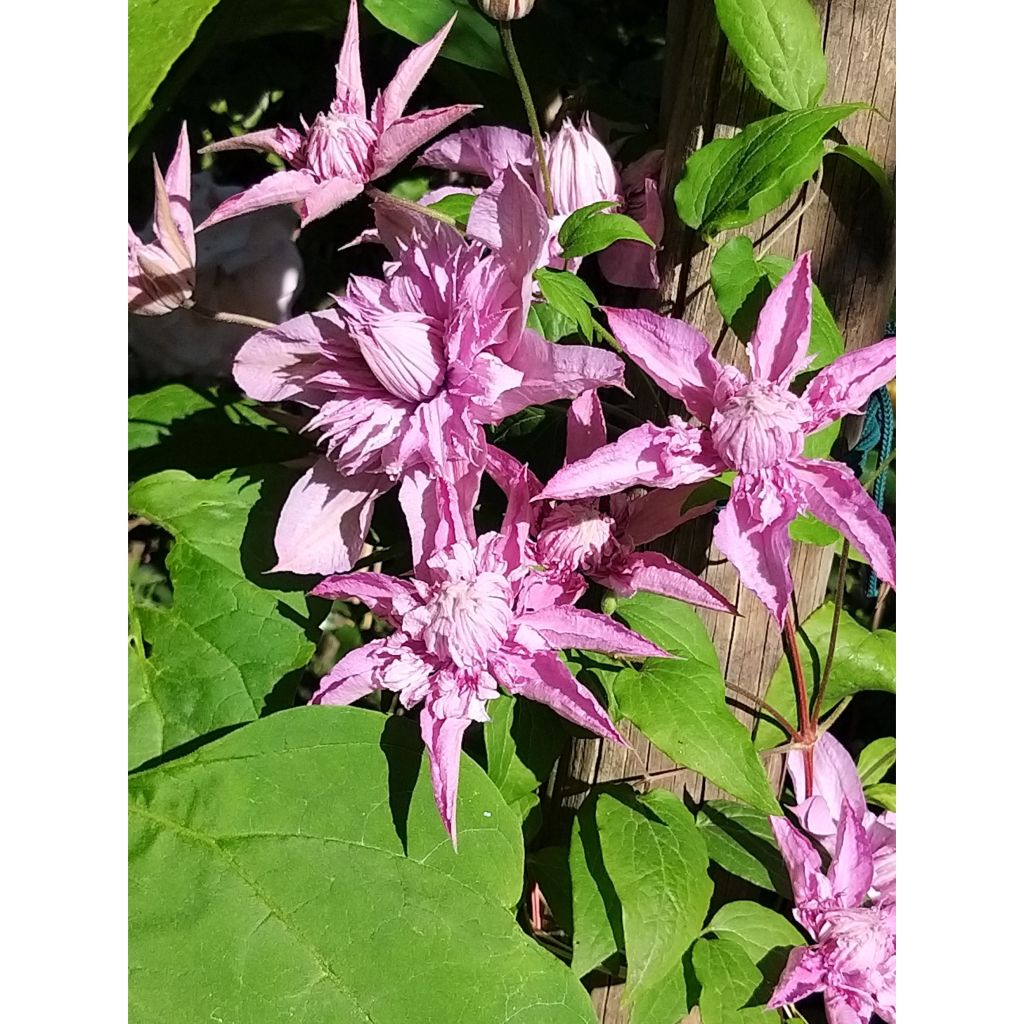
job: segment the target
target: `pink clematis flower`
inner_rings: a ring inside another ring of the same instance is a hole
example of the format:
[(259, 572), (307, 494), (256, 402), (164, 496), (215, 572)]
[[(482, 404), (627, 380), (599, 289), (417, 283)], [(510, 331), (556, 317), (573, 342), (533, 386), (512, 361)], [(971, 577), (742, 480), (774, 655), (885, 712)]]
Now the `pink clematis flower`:
[(317, 410), (308, 427), (326, 444), (326, 455), (299, 481), (284, 507), (275, 540), (281, 570), (324, 573), (344, 571), (358, 558), (375, 497), (398, 482), (417, 565), (438, 548), (468, 537), (485, 457), (484, 424), (493, 424), (529, 405), (574, 396), (595, 386), (622, 386), (624, 365), (615, 354), (584, 346), (552, 345), (522, 326), (526, 316), (523, 277), (515, 272), (516, 261), (530, 262), (544, 241), (544, 221), (536, 222), (528, 236), (528, 217), (517, 214), (526, 187), (518, 179), (503, 192), (504, 249), (487, 255), (480, 242), (468, 243), (454, 228), (425, 216), (398, 224), (391, 209), (377, 221), (380, 234), (394, 257), (384, 281), (354, 276), (334, 309), (302, 316), (253, 336), (241, 349), (235, 363), (235, 379), (250, 397), (265, 401), (296, 400)]
[(874, 1012), (889, 1024), (895, 1024), (896, 929), (896, 903), (862, 906), (871, 886), (873, 867), (869, 838), (854, 809), (844, 800), (840, 812), (834, 852), (827, 874), (822, 872), (821, 858), (808, 839), (784, 818), (774, 816), (770, 821), (791, 878), (795, 904), (794, 917), (813, 936), (814, 944), (793, 949), (768, 1006), (774, 1008), (803, 999), (816, 992), (823, 992), (828, 1024), (868, 1024)]
[(385, 90), (377, 96), (367, 117), (359, 53), (358, 4), (351, 0), (346, 30), (337, 69), (336, 94), (327, 111), (316, 114), (311, 127), (303, 121), (302, 131), (280, 126), (207, 145), (203, 153), (247, 148), (276, 154), (289, 166), (221, 204), (200, 227), (199, 231), (220, 221), (271, 206), (295, 203), (303, 226), (331, 212), (361, 193), (366, 183), (387, 173), (409, 154), (477, 106), (457, 105), (402, 116), (411, 96), (436, 57), (455, 19), (455, 15), (426, 43), (411, 52)]
[(153, 218), (154, 241), (145, 245), (129, 224), (128, 233), (128, 311), (147, 316), (163, 315), (183, 306), (191, 299), (196, 281), (196, 248), (190, 207), (191, 185), (190, 155), (186, 126), (183, 122), (175, 153), (168, 167), (166, 182), (154, 158), (155, 196)]
[[(657, 246), (665, 230), (657, 182), (663, 151), (653, 151), (619, 171), (608, 151), (592, 129), (585, 115), (578, 128), (567, 118), (546, 145), (555, 215), (550, 222), (547, 266), (566, 267), (557, 243), (557, 233), (569, 214), (594, 202), (609, 201), (640, 223)], [(434, 142), (419, 159), (417, 164), (473, 174), (495, 182), (506, 168), (515, 168), (526, 179), (540, 200), (545, 195), (532, 138), (509, 128), (488, 126), (461, 130)], [(609, 282), (625, 287), (650, 288), (657, 286), (656, 251), (639, 242), (618, 241), (598, 255), (602, 272)]]
[[(636, 547), (661, 537), (681, 523), (707, 513), (714, 503), (680, 511), (693, 486), (613, 495), (607, 502), (597, 499), (532, 504), (531, 534), (535, 539), (538, 561), (566, 579), (579, 572), (620, 596), (629, 597), (642, 589), (720, 611), (736, 613), (733, 605), (700, 577), (658, 552), (636, 552)], [(602, 406), (596, 391), (588, 391), (573, 401), (567, 416), (567, 462), (585, 458), (608, 441)], [(543, 491), (543, 484), (510, 454), (489, 446), (487, 470), (512, 501), (530, 501)]]
[(790, 809), (805, 833), (813, 838), (830, 854), (835, 854), (837, 833), (841, 811), (844, 804), (852, 808), (863, 826), (869, 842), (873, 865), (873, 880), (868, 896), (871, 901), (879, 903), (895, 900), (896, 874), (896, 813), (887, 811), (878, 816), (868, 809), (859, 775), (852, 759), (840, 742), (827, 731), (818, 735), (814, 748), (813, 793), (807, 794), (804, 758), (801, 750), (790, 750), (787, 755), (787, 769), (794, 788), (797, 804)]
[(895, 586), (895, 544), (891, 526), (848, 468), (834, 461), (802, 457), (803, 438), (864, 405), (871, 393), (895, 376), (895, 337), (847, 354), (820, 371), (801, 397), (788, 390), (794, 376), (807, 366), (811, 321), (811, 281), (808, 254), (804, 253), (769, 296), (748, 349), (752, 372), (749, 381), (736, 367), (719, 365), (705, 336), (690, 325), (643, 310), (607, 309), (609, 322), (623, 349), (671, 395), (682, 400), (702, 426), (688, 426), (680, 416), (670, 416), (666, 428), (649, 424), (627, 431), (615, 442), (557, 473), (541, 494), (542, 499), (579, 499), (614, 493), (635, 485), (670, 488), (702, 482), (732, 469), (737, 472), (729, 502), (720, 515), (714, 534), (715, 542), (736, 568), (742, 582), (762, 600), (781, 627), (791, 592), (789, 524), (805, 509), (846, 536), (863, 552), (880, 578)]
[(535, 565), (521, 502), (510, 506), (501, 532), (463, 540), (432, 554), (415, 579), (399, 579), (380, 574), (359, 572), (328, 578), (312, 592), (323, 597), (358, 599), (395, 628), (393, 633), (350, 652), (322, 680), (313, 703), (347, 705), (380, 688), (395, 691), (406, 709), (423, 702), (419, 723), (429, 758), (435, 799), (443, 822), (456, 845), (456, 801), (462, 736), (472, 721), (488, 721), (487, 702), (499, 695), (499, 689), (547, 704), (565, 718), (615, 742), (624, 742), (603, 708), (558, 657), (558, 650), (570, 647), (632, 657), (667, 656), (663, 650), (606, 616), (571, 607), (579, 592), (568, 594)]

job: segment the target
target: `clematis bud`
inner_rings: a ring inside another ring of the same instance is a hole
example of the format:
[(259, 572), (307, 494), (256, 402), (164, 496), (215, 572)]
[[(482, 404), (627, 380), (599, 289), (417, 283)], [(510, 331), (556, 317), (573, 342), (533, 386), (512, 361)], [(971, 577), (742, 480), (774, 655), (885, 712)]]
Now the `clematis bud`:
[(604, 200), (620, 202), (621, 185), (618, 173), (608, 151), (593, 131), (588, 117), (584, 116), (578, 128), (567, 119), (549, 143), (547, 152), (555, 209), (558, 214), (569, 214), (587, 205)]
[(525, 17), (533, 8), (535, 0), (480, 0), (479, 6), (482, 12), (493, 20), (503, 22), (515, 20)]

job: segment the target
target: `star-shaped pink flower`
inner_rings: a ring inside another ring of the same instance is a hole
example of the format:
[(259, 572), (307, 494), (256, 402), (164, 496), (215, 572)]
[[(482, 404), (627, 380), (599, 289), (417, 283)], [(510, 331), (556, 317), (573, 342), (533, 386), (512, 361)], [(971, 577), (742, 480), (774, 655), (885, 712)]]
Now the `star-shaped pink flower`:
[(385, 90), (377, 96), (367, 117), (359, 53), (358, 4), (351, 0), (346, 30), (337, 69), (335, 96), (327, 111), (318, 113), (310, 126), (303, 121), (302, 131), (279, 126), (211, 144), (201, 152), (250, 149), (274, 153), (290, 166), (219, 205), (198, 230), (226, 219), (271, 206), (295, 203), (303, 226), (333, 211), (362, 192), (366, 183), (391, 171), (402, 159), (477, 106), (462, 104), (402, 116), (410, 97), (434, 61), (455, 19), (455, 15), (426, 43), (411, 52)]
[(729, 502), (720, 515), (714, 534), (715, 542), (738, 571), (741, 581), (763, 601), (781, 626), (793, 587), (789, 567), (789, 524), (805, 509), (843, 534), (866, 556), (879, 578), (895, 586), (895, 545), (892, 527), (847, 467), (829, 459), (803, 458), (804, 439), (845, 414), (859, 412), (872, 392), (895, 376), (895, 337), (843, 356), (821, 371), (799, 397), (788, 389), (795, 375), (807, 367), (811, 322), (811, 284), (809, 254), (804, 253), (768, 297), (749, 345), (750, 380), (734, 367), (718, 364), (704, 335), (690, 325), (644, 310), (606, 309), (610, 324), (623, 349), (671, 395), (681, 400), (702, 426), (690, 426), (679, 416), (669, 416), (669, 426), (644, 425), (626, 432), (614, 443), (561, 470), (544, 489), (540, 498), (579, 499), (614, 493), (635, 485), (668, 488), (699, 483), (731, 470), (737, 472)]

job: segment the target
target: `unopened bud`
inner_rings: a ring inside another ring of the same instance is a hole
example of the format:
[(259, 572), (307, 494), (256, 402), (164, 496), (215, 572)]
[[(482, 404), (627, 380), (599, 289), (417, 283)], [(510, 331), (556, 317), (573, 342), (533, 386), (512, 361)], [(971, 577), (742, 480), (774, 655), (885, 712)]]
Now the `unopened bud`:
[(483, 13), (495, 21), (504, 22), (520, 19), (529, 14), (533, 8), (535, 0), (479, 0), (479, 5)]

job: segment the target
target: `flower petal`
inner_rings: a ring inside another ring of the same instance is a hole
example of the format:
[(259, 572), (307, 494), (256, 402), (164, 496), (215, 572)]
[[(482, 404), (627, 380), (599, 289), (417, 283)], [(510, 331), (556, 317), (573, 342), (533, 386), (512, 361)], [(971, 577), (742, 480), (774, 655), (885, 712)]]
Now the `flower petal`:
[(777, 1008), (786, 1004), (796, 1002), (824, 989), (827, 975), (825, 965), (818, 950), (805, 946), (799, 946), (792, 949), (775, 989), (767, 1005), (770, 1008)]
[(350, 4), (343, 41), (336, 70), (336, 102), (343, 112), (365, 117), (366, 113), (365, 97), (361, 71), (359, 26), (358, 21), (358, 0), (350, 0)]
[(565, 605), (559, 605), (520, 614), (517, 621), (535, 631), (555, 649), (575, 648), (635, 658), (656, 657), (673, 657), (669, 653), (606, 615)]
[(713, 355), (706, 337), (694, 327), (680, 320), (666, 318), (647, 310), (602, 307), (607, 315), (612, 332), (622, 347), (638, 365), (669, 394), (683, 401), (688, 411), (705, 424), (709, 423), (714, 410), (713, 393), (722, 368)]
[(703, 579), (661, 553), (650, 551), (631, 553), (610, 572), (591, 573), (592, 578), (620, 595), (628, 597), (641, 590), (674, 598), (693, 605), (734, 614), (738, 613), (735, 606)]
[(755, 331), (747, 348), (753, 379), (774, 382), (784, 388), (788, 386), (794, 376), (808, 365), (807, 351), (810, 339), (812, 288), (810, 269), (810, 253), (804, 252), (773, 290), (762, 308)]
[(842, 533), (863, 553), (880, 579), (895, 587), (895, 540), (891, 524), (864, 489), (854, 473), (847, 466), (828, 460), (794, 459), (789, 465), (790, 471), (803, 485), (805, 499), (811, 511), (818, 519)]
[(305, 171), (287, 170), (273, 174), (242, 192), (228, 198), (216, 208), (196, 230), (202, 231), (219, 222), (259, 210), (279, 205), (294, 204), (306, 198), (317, 186), (316, 180)]
[(597, 701), (591, 692), (579, 683), (569, 670), (553, 652), (542, 652), (525, 656), (503, 651), (495, 660), (493, 667), (496, 677), (510, 692), (547, 705), (562, 717), (606, 739), (619, 743), (625, 742), (614, 726), (606, 711)]
[(420, 714), (421, 734), (428, 753), (435, 802), (445, 827), (452, 839), (453, 848), (457, 849), (456, 811), (462, 737), (470, 722), (469, 718), (437, 718), (426, 704)]
[(570, 406), (567, 417), (566, 464), (570, 464), (588, 457), (607, 443), (607, 430), (603, 410), (597, 390), (593, 389), (585, 392), (574, 400)]
[(840, 812), (836, 839), (835, 854), (828, 870), (828, 878), (832, 885), (833, 894), (843, 908), (856, 908), (861, 905), (872, 883), (874, 868), (870, 839), (859, 816), (848, 802), (844, 801)]
[(395, 625), (397, 620), (421, 603), (419, 591), (414, 581), (392, 577), (382, 573), (360, 572), (352, 572), (339, 575), (333, 575), (326, 578), (311, 591), (313, 595), (333, 599), (356, 599), (366, 605), (373, 614), (385, 619)]
[[(190, 211), (191, 199), (191, 164), (187, 125), (183, 122), (175, 152), (167, 169), (165, 180), (166, 189), (169, 200), (171, 216), (189, 257), (189, 263), (194, 266), (196, 258), (193, 219)], [(157, 225), (154, 217), (154, 230)]]
[(497, 126), (483, 126), (466, 129), (451, 134), (431, 145), (416, 162), (417, 166), (427, 166), (473, 174), (494, 180), (508, 166), (529, 165), (533, 158), (533, 142), (529, 135), (509, 128)]
[(543, 207), (534, 190), (527, 184), (518, 170), (511, 167), (500, 172), (493, 183), (478, 197), (471, 210), (467, 224), (467, 234), (484, 242), (494, 251), (513, 277), (524, 278), (524, 296), (528, 298), (532, 283), (531, 276), (534, 270), (547, 261), (549, 222)]
[(518, 491), (522, 481), (527, 486), (529, 501), (544, 488), (537, 476), (510, 454), (492, 445), (487, 444), (485, 470), (509, 499)]
[(480, 471), (463, 473), (458, 484), (454, 484), (443, 476), (431, 471), (424, 465), (418, 465), (406, 471), (402, 478), (399, 491), (399, 499), (410, 534), (413, 565), (417, 570), (437, 551), (460, 541), (475, 539), (475, 529), (472, 523), (472, 513), (480, 483)]
[(378, 178), (390, 171), (407, 156), (455, 122), (480, 106), (475, 104), (460, 104), (441, 108), (427, 110), (394, 120), (383, 130), (373, 157), (373, 168), (370, 178)]
[(656, 488), (638, 497), (627, 499), (625, 509), (619, 517), (619, 521), (632, 543), (637, 546), (649, 543), (669, 533), (679, 525), (697, 518), (713, 510), (716, 505), (714, 501), (684, 509), (685, 503), (698, 485), (685, 484), (674, 488)]
[(828, 898), (831, 894), (827, 880), (821, 871), (821, 858), (808, 839), (797, 830), (785, 817), (771, 816), (769, 820), (789, 875), (796, 907), (795, 913), (799, 921), (811, 930), (816, 939), (817, 910), (809, 916), (800, 909), (806, 905), (816, 907), (817, 903)]
[(797, 804), (792, 810), (804, 829), (820, 841), (830, 853), (834, 851), (834, 840), (843, 801), (847, 801), (861, 820), (867, 811), (862, 785), (854, 762), (841, 743), (829, 732), (821, 732), (813, 746), (813, 796), (807, 792), (806, 785), (804, 751), (792, 750), (787, 753), (786, 766), (793, 785)]
[(349, 705), (372, 692), (385, 688), (379, 670), (386, 665), (390, 657), (385, 638), (373, 640), (347, 653), (327, 674), (322, 677), (310, 703), (340, 706)]
[(374, 102), (370, 117), (382, 131), (401, 116), (411, 96), (434, 61), (457, 17), (453, 15), (430, 40), (412, 50), (399, 67), (390, 83)]
[(807, 431), (817, 430), (844, 415), (859, 412), (867, 402), (871, 394), (894, 378), (896, 371), (896, 338), (891, 337), (864, 348), (847, 353), (825, 368), (811, 381), (803, 396), (812, 408), (814, 418)]
[(713, 534), (715, 543), (736, 569), (741, 580), (766, 606), (781, 628), (793, 588), (789, 565), (791, 543), (788, 528), (797, 515), (798, 503), (788, 488), (771, 479), (767, 474), (742, 474), (736, 478), (727, 506), (721, 511)]
[(302, 132), (279, 125), (273, 128), (249, 133), (212, 143), (200, 149), (199, 154), (238, 150), (252, 150), (273, 153), (285, 161), (294, 164), (306, 138)]
[(342, 474), (328, 459), (319, 459), (295, 485), (282, 508), (275, 535), (275, 545), (278, 561), (273, 571), (326, 574), (347, 571), (360, 557), (377, 496), (391, 487), (391, 482), (379, 475), (365, 474), (354, 475)]
[(327, 215), (359, 195), (363, 191), (364, 185), (362, 181), (336, 177), (318, 185), (308, 193), (300, 207), (301, 226), (305, 227), (310, 223)]
[(554, 499), (569, 499), (595, 497), (615, 493), (637, 484), (673, 488), (685, 483), (698, 483), (716, 476), (726, 468), (714, 451), (707, 431), (679, 424), (661, 428), (649, 423), (625, 432), (614, 442), (599, 449), (587, 458), (564, 467), (548, 483), (540, 497)]

